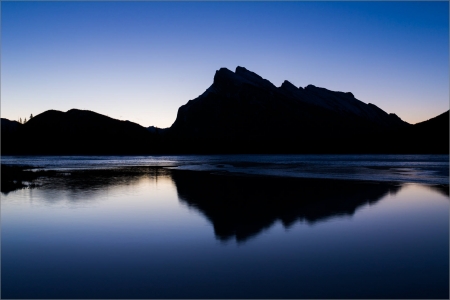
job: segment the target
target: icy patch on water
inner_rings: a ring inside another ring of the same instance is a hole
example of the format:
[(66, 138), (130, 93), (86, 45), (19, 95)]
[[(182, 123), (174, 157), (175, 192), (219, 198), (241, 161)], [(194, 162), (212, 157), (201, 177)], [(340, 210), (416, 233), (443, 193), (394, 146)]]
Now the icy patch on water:
[(73, 169), (101, 169), (121, 167), (146, 166), (156, 166), (176, 169), (200, 171), (219, 172), (259, 175), (311, 178), (382, 181), (389, 181), (449, 185), (449, 155), (176, 155), (172, 156), (29, 156), (25, 157), (17, 156), (2, 156), (2, 164), (19, 165), (28, 165), (38, 168), (69, 171)]

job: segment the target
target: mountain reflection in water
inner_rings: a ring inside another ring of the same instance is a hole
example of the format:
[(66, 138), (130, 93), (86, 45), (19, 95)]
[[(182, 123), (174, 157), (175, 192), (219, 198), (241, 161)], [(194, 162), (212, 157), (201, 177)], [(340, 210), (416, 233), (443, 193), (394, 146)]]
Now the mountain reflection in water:
[[(286, 229), (298, 221), (310, 224), (325, 221), (334, 217), (352, 217), (357, 209), (365, 205), (372, 205), (388, 194), (396, 194), (403, 186), (397, 183), (353, 181), (318, 179), (289, 178), (269, 176), (228, 175), (205, 172), (165, 169), (161, 167), (131, 167), (126, 168), (83, 170), (72, 170), (68, 172), (59, 172), (59, 176), (43, 179), (41, 189), (52, 194), (64, 191), (70, 201), (81, 201), (87, 199), (95, 199), (94, 195), (111, 188), (138, 184), (142, 179), (157, 179), (163, 177), (174, 183), (180, 202), (201, 212), (212, 224), (217, 239), (224, 241), (234, 238), (238, 242), (243, 242), (269, 228), (277, 221), (281, 221)], [(432, 188), (448, 195), (448, 189), (430, 186)], [(59, 197), (48, 197), (49, 201), (54, 201)]]
[(283, 298), (289, 299), (346, 298), (448, 298), (448, 204), (448, 186), (426, 186), (419, 184), (291, 178), (235, 174), (231, 176), (222, 171), (213, 172), (167, 169), (161, 167), (130, 167), (103, 169), (59, 169), (36, 179), (36, 188), (11, 191), (2, 194), (1, 202), (2, 232), (2, 298), (28, 299), (32, 298), (51, 299), (83, 298), (92, 299), (140, 299)]
[(217, 175), (199, 172), (174, 171), (172, 177), (177, 188), (179, 199), (202, 212), (214, 226), (215, 233), (218, 239), (225, 240), (235, 237), (238, 242), (242, 242), (268, 228), (278, 220), (287, 228), (297, 221), (305, 221), (310, 224), (323, 221), (333, 217), (342, 216), (352, 216), (359, 207), (367, 204), (372, 205), (389, 193), (394, 194), (401, 190), (401, 185), (383, 182), (379, 183), (330, 180), (298, 179), (292, 178), (236, 176)]

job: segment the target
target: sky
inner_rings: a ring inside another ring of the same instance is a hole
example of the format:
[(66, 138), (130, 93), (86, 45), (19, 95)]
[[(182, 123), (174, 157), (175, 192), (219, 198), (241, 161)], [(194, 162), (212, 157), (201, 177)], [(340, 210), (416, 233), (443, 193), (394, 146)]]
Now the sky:
[(352, 92), (356, 98), (366, 103), (372, 103), (389, 113), (394, 113), (411, 124), (429, 119), (449, 109), (449, 2), (156, 2), (9, 2), (1, 1), (1, 117), (15, 120), (39, 114), (50, 109), (65, 111), (74, 108), (91, 110), (121, 120), (129, 120), (144, 126), (169, 127), (175, 121), (178, 107), (202, 94), (213, 82), (215, 71), (223, 67), (234, 71), (237, 66), (243, 66), (279, 86), (285, 79), (297, 86), (305, 87), (309, 84), (337, 91)]

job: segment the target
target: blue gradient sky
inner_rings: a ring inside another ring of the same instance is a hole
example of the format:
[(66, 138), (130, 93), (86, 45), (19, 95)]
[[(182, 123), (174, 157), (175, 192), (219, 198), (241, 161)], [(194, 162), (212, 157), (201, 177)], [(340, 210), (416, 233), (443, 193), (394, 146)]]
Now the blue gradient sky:
[(298, 86), (314, 85), (340, 91), (350, 91), (361, 101), (375, 104), (387, 112), (399, 115), (403, 120), (414, 123), (431, 118), (449, 109), (449, 2), (171, 2), (1, 2), (2, 39), (1, 50), (1, 117), (16, 119), (38, 114), (50, 109), (66, 111), (72, 108), (88, 109), (119, 119), (132, 121), (147, 126), (168, 127), (174, 122), (178, 107), (201, 94), (212, 84), (214, 72), (223, 66), (233, 70), (239, 65), (255, 72), (278, 86), (286, 79)]

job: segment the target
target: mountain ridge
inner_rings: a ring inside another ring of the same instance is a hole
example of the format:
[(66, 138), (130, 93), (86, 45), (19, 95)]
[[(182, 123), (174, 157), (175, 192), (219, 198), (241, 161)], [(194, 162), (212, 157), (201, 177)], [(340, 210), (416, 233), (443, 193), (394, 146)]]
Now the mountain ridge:
[[(145, 128), (133, 122), (117, 120), (91, 111), (72, 109), (66, 112), (50, 110), (36, 116), (24, 124), (2, 118), (2, 153), (43, 154), (56, 154), (60, 153), (79, 154), (200, 153), (405, 153), (409, 152), (432, 153), (448, 153), (448, 112), (415, 125), (405, 122), (393, 113), (389, 114), (373, 104), (360, 101), (350, 92), (333, 91), (312, 85), (297, 87), (286, 79), (279, 87), (246, 68), (238, 66), (234, 72), (223, 67), (215, 72), (213, 83), (198, 97), (179, 107), (176, 119), (171, 127), (162, 129), (152, 126)], [(419, 137), (431, 145), (425, 146), (411, 141)]]
[[(216, 71), (212, 85), (204, 93), (180, 107), (175, 121), (168, 130), (168, 134), (186, 144), (191, 143), (203, 146), (191, 148), (195, 152), (205, 149), (215, 152), (226, 148), (225, 152), (238, 152), (243, 148), (247, 152), (258, 152), (259, 146), (271, 153), (282, 152), (299, 152), (338, 151), (351, 151), (351, 147), (337, 149), (332, 143), (348, 143), (353, 139), (366, 135), (380, 134), (384, 131), (412, 126), (403, 121), (394, 114), (389, 114), (372, 104), (367, 104), (355, 98), (352, 93), (336, 92), (310, 85), (304, 88), (298, 88), (288, 81), (277, 87), (257, 74), (239, 66), (235, 72), (222, 68)], [(353, 151), (369, 151), (359, 147)]]

